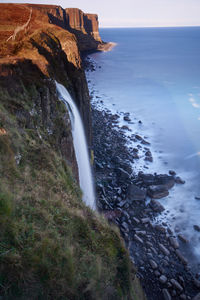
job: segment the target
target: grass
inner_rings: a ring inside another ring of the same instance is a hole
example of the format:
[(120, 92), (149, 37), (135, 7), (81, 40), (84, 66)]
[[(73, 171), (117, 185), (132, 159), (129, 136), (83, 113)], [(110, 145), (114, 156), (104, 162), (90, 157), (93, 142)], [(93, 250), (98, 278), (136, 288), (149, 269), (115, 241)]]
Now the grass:
[[(53, 84), (44, 82), (43, 91), (40, 84), (22, 78), (17, 84), (13, 85), (13, 92), (2, 88), (0, 90), (1, 109), (0, 114), (0, 124), (6, 131), (5, 135), (0, 136), (0, 240), (0, 295), (5, 299), (47, 299), (92, 300), (143, 299), (134, 295), (135, 289), (133, 283), (134, 273), (128, 256), (118, 231), (110, 226), (104, 218), (91, 211), (81, 200), (81, 193), (68, 162), (70, 158), (62, 156), (59, 142), (63, 133), (72, 144), (70, 128), (66, 123), (67, 113), (65, 107), (58, 100), (55, 95), (55, 88)], [(50, 95), (46, 98), (45, 107), (42, 107), (41, 94)], [(20, 98), (18, 92), (13, 98), (14, 91), (22, 91)], [(48, 134), (47, 126), (52, 128), (52, 134)], [(29, 114), (34, 107), (36, 113)], [(49, 104), (53, 112), (47, 110)], [(16, 155), (20, 155), (20, 159), (16, 161)], [(42, 110), (49, 112), (44, 116)]]

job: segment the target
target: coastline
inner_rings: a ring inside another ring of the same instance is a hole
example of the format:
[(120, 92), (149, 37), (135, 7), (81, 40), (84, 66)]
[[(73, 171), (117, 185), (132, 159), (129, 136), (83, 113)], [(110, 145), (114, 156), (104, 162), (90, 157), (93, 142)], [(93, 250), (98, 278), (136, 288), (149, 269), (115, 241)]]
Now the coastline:
[(112, 50), (112, 49), (118, 44), (113, 42), (109, 42), (107, 43), (99, 44), (97, 50), (103, 52), (108, 52)]
[[(187, 242), (182, 235), (179, 240), (167, 224), (155, 224), (155, 219), (164, 208), (158, 204), (157, 200), (152, 201), (156, 206), (146, 204), (145, 201), (134, 201), (131, 203), (127, 200), (128, 188), (132, 183), (140, 187), (142, 174), (134, 174), (130, 169), (134, 160), (138, 160), (137, 154), (137, 150), (132, 151), (126, 146), (127, 140), (125, 133), (128, 128), (128, 114), (124, 112), (122, 117), (127, 119), (127, 126), (119, 127), (119, 120), (120, 116), (116, 114), (112, 114), (104, 105), (100, 94), (96, 95), (90, 86), (90, 92), (92, 96), (92, 104), (93, 126), (95, 150), (97, 192), (99, 199), (99, 209), (106, 217), (111, 222), (116, 224), (119, 228), (130, 254), (131, 258), (138, 269), (137, 275), (140, 279), (149, 299), (172, 299), (170, 298), (165, 298), (167, 294), (174, 299), (190, 299), (198, 293), (198, 287), (200, 284), (198, 276), (191, 271), (188, 263), (183, 253), (188, 246)], [(137, 133), (138, 145), (144, 147), (148, 153), (150, 145), (146, 144), (144, 139)], [(87, 68), (87, 71), (96, 71), (94, 64), (91, 68)], [(147, 174), (146, 180), (152, 178), (153, 174)], [(114, 163), (111, 158), (115, 156), (116, 158)], [(177, 289), (177, 283), (182, 287)], [(168, 174), (161, 174), (167, 178)], [(149, 159), (150, 155), (146, 157)]]

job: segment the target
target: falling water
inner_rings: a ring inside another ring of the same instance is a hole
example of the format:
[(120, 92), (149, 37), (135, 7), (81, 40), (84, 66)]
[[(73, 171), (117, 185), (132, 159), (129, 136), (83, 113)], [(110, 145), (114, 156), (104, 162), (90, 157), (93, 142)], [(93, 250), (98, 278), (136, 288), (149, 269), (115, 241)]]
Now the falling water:
[(89, 206), (93, 209), (95, 209), (95, 196), (93, 183), (91, 170), (86, 140), (84, 130), (83, 124), (78, 110), (74, 102), (69, 93), (64, 86), (56, 82), (57, 91), (58, 91), (60, 99), (65, 103), (68, 109), (70, 117), (72, 129), (72, 133), (74, 146), (78, 167), (80, 186), (83, 192), (83, 201)]

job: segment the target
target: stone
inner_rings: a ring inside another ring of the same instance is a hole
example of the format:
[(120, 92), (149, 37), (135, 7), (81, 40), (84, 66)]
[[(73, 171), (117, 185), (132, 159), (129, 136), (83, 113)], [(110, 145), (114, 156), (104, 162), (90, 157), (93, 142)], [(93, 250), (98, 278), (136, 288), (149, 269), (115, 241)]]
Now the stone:
[(144, 160), (146, 161), (153, 162), (153, 157), (151, 156), (146, 156)]
[(150, 202), (150, 204), (149, 204), (152, 209), (156, 212), (161, 212), (165, 210), (165, 209), (161, 203), (160, 205), (160, 202), (156, 200), (152, 199)]
[(165, 284), (167, 281), (167, 277), (165, 275), (161, 275), (159, 278), (159, 281), (163, 284)]
[(181, 234), (179, 234), (178, 237), (183, 243), (189, 243), (189, 241), (186, 237)]
[(150, 218), (142, 218), (141, 221), (143, 224), (148, 223), (150, 222)]
[(126, 121), (130, 122), (131, 121), (130, 117), (126, 115), (126, 117), (125, 115), (123, 119)]
[(176, 177), (175, 180), (176, 183), (179, 184), (185, 184), (185, 181), (180, 178), (181, 177)]
[(167, 289), (163, 289), (162, 291), (164, 298), (164, 300), (171, 300), (171, 297), (169, 291)]
[(165, 233), (166, 231), (166, 229), (162, 226), (158, 224), (153, 227), (158, 231), (162, 233)]
[(159, 277), (160, 276), (160, 272), (157, 270), (156, 269), (154, 273), (156, 277)]
[(176, 173), (174, 170), (169, 170), (169, 174), (173, 176), (177, 174)]
[(200, 288), (200, 281), (196, 279), (194, 279), (194, 284), (199, 290)]
[(140, 201), (145, 200), (146, 196), (146, 189), (141, 189), (137, 186), (134, 184), (130, 184), (132, 185), (129, 185), (127, 192), (127, 200), (132, 201)]
[(200, 300), (200, 293), (199, 293), (193, 298), (191, 299), (193, 300)]
[(158, 174), (160, 175), (156, 175), (155, 178), (155, 185), (163, 185), (168, 189), (172, 188), (174, 186), (175, 182), (175, 180), (173, 176), (170, 176), (166, 174)]
[(137, 235), (135, 233), (134, 237), (135, 241), (140, 242), (138, 243), (143, 244), (143, 240)]
[(195, 196), (196, 201), (197, 200), (200, 200), (200, 196)]
[(173, 237), (169, 237), (170, 244), (176, 249), (179, 248), (179, 244), (176, 238)]
[(137, 224), (141, 223), (140, 222), (136, 217), (133, 217), (132, 220)]
[(150, 259), (149, 262), (150, 266), (151, 264), (152, 269), (155, 269), (153, 270), (157, 269), (158, 265), (157, 264), (154, 260)]
[(181, 262), (185, 265), (189, 264), (188, 263), (187, 259), (184, 257), (180, 251), (181, 250), (176, 250), (176, 254)]
[(181, 285), (174, 279), (171, 279), (170, 281), (175, 288), (181, 292), (183, 291), (183, 289)]
[(132, 220), (137, 224), (139, 224), (141, 222), (135, 217), (134, 216)]
[(185, 294), (181, 294), (180, 297), (180, 299), (185, 300), (187, 300), (187, 296)]
[(196, 231), (200, 232), (200, 226), (196, 225), (193, 226), (193, 227)]
[(168, 255), (166, 256), (170, 255), (170, 253), (168, 249), (163, 245), (159, 243), (159, 247), (162, 252), (166, 255)]
[(168, 196), (169, 194), (168, 190), (165, 185), (151, 185), (153, 186), (149, 186), (149, 188), (147, 190), (147, 195), (152, 198), (157, 199), (158, 199)]

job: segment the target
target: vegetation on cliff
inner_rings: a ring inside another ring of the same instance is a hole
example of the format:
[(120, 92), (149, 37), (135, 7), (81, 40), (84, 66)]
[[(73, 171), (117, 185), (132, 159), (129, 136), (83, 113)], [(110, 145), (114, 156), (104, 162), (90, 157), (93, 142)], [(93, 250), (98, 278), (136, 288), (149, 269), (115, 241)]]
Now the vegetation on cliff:
[[(117, 230), (109, 225), (105, 219), (89, 209), (81, 200), (81, 192), (78, 186), (78, 176), (68, 113), (63, 103), (58, 99), (53, 78), (57, 79), (67, 87), (75, 98), (86, 123), (89, 112), (89, 96), (83, 70), (81, 69), (79, 52), (76, 43), (76, 37), (59, 26), (47, 23), (44, 27), (46, 15), (43, 19), (43, 28), (38, 27), (37, 14), (41, 14), (42, 9), (38, 11), (32, 10), (33, 26), (24, 33), (20, 33), (15, 42), (11, 40), (7, 43), (4, 34), (1, 43), (0, 74), (0, 295), (5, 299), (68, 299), (72, 300), (85, 299), (142, 299), (140, 288), (127, 252)], [(19, 8), (29, 10), (26, 6), (12, 5), (8, 8), (16, 10)]]

